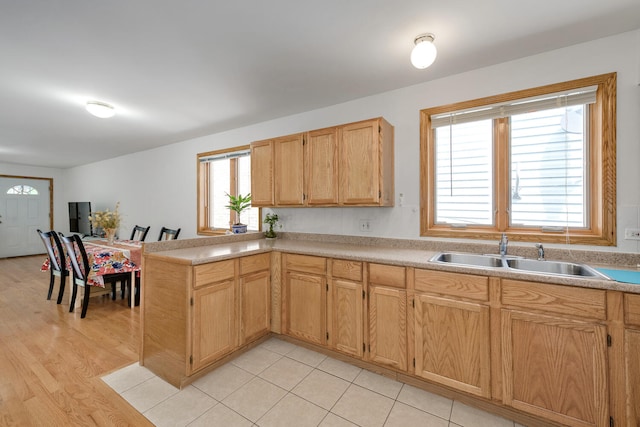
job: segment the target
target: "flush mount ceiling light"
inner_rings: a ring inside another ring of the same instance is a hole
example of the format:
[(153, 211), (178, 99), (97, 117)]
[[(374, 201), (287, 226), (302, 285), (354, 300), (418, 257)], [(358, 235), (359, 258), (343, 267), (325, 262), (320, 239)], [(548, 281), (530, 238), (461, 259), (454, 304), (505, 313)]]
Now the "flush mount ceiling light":
[(113, 106), (109, 104), (103, 102), (95, 101), (88, 101), (86, 104), (86, 110), (93, 115), (100, 118), (109, 118), (115, 115), (115, 110)]
[(420, 69), (424, 69), (430, 66), (436, 58), (437, 54), (437, 49), (433, 43), (435, 36), (430, 33), (426, 33), (417, 36), (414, 41), (415, 45), (411, 54), (411, 61), (414, 67)]

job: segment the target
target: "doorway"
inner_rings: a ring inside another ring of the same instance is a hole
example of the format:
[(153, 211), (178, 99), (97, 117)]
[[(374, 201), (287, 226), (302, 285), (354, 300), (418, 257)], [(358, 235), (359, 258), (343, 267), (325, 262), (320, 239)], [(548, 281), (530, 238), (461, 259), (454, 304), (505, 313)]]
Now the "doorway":
[(36, 229), (46, 231), (53, 229), (52, 203), (53, 197), (53, 178), (24, 177), (0, 175), (0, 258), (38, 254), (44, 253), (44, 247)]

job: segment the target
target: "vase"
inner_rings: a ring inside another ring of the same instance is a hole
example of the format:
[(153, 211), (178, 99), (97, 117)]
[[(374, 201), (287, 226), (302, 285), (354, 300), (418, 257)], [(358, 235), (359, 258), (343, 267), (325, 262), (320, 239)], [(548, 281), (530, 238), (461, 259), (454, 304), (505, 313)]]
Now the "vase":
[(233, 224), (232, 226), (232, 230), (233, 234), (242, 234), (247, 232), (247, 225), (241, 224)]
[(116, 231), (116, 229), (114, 228), (108, 228), (104, 229), (108, 244), (113, 244), (114, 242)]

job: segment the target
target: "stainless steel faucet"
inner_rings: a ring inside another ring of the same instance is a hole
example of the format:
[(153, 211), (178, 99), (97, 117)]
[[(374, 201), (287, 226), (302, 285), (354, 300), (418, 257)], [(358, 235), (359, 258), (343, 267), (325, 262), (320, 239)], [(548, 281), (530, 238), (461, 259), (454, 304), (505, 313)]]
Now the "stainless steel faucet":
[(540, 243), (538, 243), (535, 245), (538, 251), (538, 258), (536, 258), (540, 261), (544, 261), (545, 260), (544, 249), (542, 244)]
[(502, 257), (503, 256), (507, 255), (508, 239), (506, 233), (502, 233), (501, 239), (499, 243), (499, 253)]

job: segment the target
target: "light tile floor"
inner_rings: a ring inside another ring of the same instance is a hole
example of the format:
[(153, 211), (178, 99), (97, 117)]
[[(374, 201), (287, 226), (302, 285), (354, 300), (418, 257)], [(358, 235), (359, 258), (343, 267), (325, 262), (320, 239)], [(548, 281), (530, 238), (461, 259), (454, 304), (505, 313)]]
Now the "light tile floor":
[(156, 426), (287, 427), (321, 426), (326, 427), (357, 426), (422, 427), (522, 427), (516, 423), (402, 383), (275, 338), (270, 339), (181, 390), (170, 385), (136, 363), (101, 378)]

